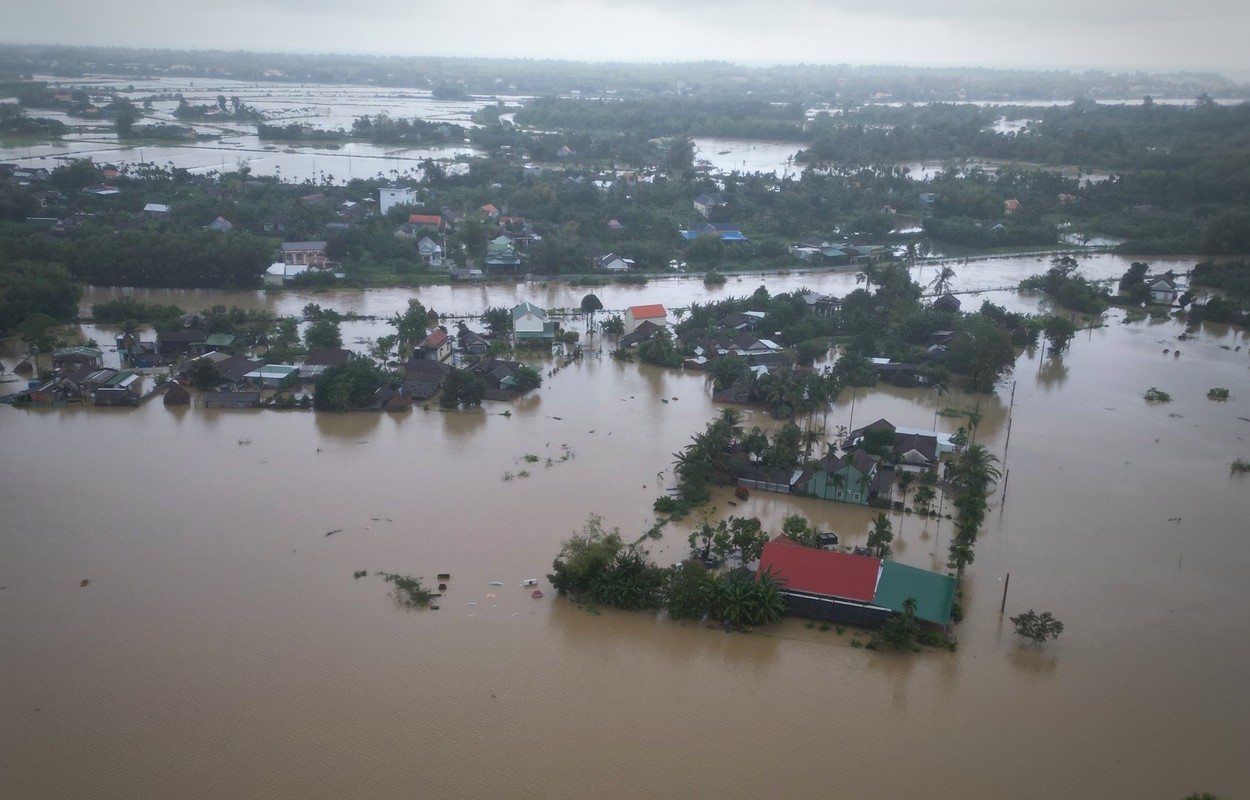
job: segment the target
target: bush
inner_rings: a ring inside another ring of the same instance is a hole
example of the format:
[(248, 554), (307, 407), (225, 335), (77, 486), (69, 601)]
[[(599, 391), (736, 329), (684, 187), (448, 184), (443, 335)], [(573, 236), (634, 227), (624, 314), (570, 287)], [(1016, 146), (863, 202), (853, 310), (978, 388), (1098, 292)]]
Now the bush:
[(1156, 402), (1163, 403), (1170, 402), (1172, 398), (1169, 394), (1152, 386), (1144, 395), (1144, 399), (1149, 402)]
[(1220, 402), (1227, 401), (1230, 397), (1230, 391), (1226, 388), (1219, 387), (1210, 389), (1207, 393), (1207, 398), (1210, 400)]

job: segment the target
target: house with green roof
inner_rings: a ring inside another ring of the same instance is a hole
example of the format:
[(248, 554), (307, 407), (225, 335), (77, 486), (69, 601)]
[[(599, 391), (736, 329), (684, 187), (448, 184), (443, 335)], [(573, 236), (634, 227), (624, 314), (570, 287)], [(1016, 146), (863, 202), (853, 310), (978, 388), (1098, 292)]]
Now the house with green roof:
[(486, 255), (483, 262), (486, 271), (515, 271), (520, 268), (522, 261), (521, 255), (516, 249), (512, 240), (505, 236), (501, 236), (487, 243)]
[(512, 308), (513, 330), (514, 342), (519, 345), (528, 342), (550, 342), (554, 340), (557, 330), (557, 323), (548, 320), (545, 309), (525, 301)]

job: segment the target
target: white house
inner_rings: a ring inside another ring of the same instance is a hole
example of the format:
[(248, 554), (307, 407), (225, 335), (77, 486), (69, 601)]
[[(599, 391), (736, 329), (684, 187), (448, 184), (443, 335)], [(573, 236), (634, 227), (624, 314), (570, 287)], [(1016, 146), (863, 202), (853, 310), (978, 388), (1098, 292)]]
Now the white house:
[(409, 204), (415, 204), (417, 200), (416, 190), (410, 187), (393, 185), (379, 188), (379, 207), (382, 214), (386, 214), (394, 206)]
[(635, 262), (631, 259), (624, 258), (614, 253), (608, 253), (599, 257), (597, 261), (597, 266), (605, 271), (618, 272), (626, 272), (633, 268)]
[(555, 333), (555, 323), (548, 320), (545, 309), (526, 301), (519, 304), (512, 309), (514, 339), (519, 341), (538, 339), (554, 339)]
[(280, 286), (288, 282), (297, 276), (309, 270), (308, 265), (288, 264), (284, 262), (274, 262), (266, 271), (263, 284)]
[(632, 306), (627, 309), (624, 316), (624, 328), (626, 334), (633, 333), (641, 323), (648, 320), (660, 326), (666, 326), (667, 312), (662, 304)]
[(1176, 301), (1179, 295), (1179, 290), (1175, 281), (1168, 276), (1164, 275), (1152, 280), (1149, 285), (1152, 302), (1157, 303), (1171, 305)]
[(418, 243), (417, 248), (419, 258), (425, 263), (435, 266), (441, 266), (444, 256), (444, 250), (443, 246), (426, 235)]

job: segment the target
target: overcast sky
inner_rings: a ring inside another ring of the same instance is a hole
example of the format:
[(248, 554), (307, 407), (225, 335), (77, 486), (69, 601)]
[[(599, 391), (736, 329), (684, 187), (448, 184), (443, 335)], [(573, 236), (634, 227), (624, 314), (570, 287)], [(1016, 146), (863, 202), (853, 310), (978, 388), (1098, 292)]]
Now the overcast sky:
[(1250, 31), (1250, 4), (1241, 0), (1047, 0), (893, 0), (874, 2), (863, 0), (502, 0), (490, 3), (461, 0), (220, 0), (9, 0), (0, 29), (0, 41), (23, 43), (421, 55), (521, 57), (622, 61), (724, 60), (749, 64), (801, 63), (899, 64), (925, 66), (975, 65), (1037, 68), (1169, 71), (1182, 69), (1220, 72), (1241, 81), (1250, 80), (1246, 41)]

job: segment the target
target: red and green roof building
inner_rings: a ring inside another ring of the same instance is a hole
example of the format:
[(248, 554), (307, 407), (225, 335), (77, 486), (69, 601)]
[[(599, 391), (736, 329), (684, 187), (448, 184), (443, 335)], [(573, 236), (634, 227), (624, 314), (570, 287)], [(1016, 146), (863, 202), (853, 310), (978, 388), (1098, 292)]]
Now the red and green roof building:
[(877, 627), (896, 613), (901, 613), (908, 598), (916, 599), (915, 617), (925, 621), (944, 626), (950, 623), (955, 589), (954, 578), (892, 561), (804, 547), (788, 537), (778, 536), (765, 545), (760, 561), (760, 572), (769, 569), (781, 581), (792, 612), (797, 616), (865, 627)]

